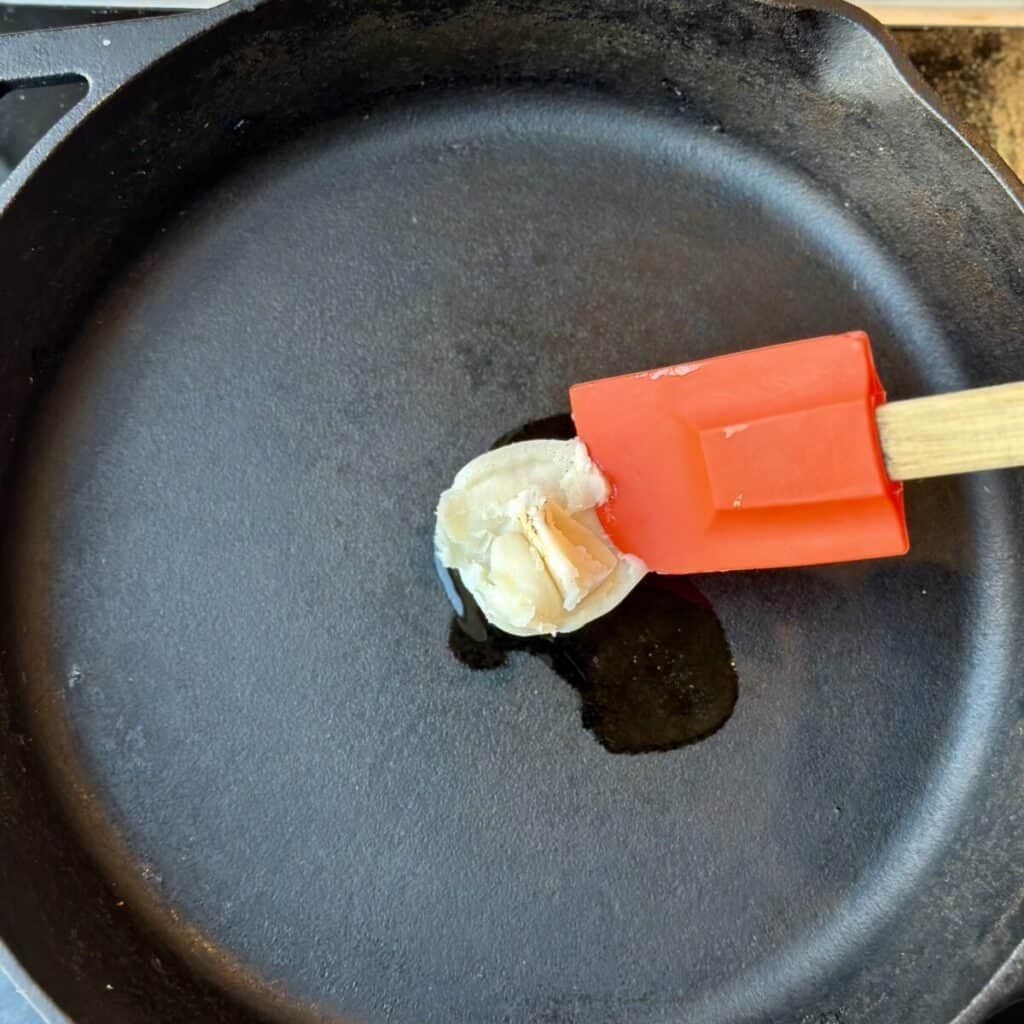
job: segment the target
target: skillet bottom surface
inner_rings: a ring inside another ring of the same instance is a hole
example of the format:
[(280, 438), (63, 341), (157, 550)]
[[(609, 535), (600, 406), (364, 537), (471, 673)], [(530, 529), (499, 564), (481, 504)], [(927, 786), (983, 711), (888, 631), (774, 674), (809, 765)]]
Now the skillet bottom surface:
[(966, 782), (956, 751), (986, 744), (985, 717), (963, 711), (1003, 681), (985, 667), (973, 638), (996, 627), (979, 617), (974, 590), (989, 527), (981, 485), (933, 481), (908, 490), (914, 551), (906, 560), (698, 579), (725, 626), (740, 677), (739, 705), (725, 728), (702, 744), (663, 754), (611, 755), (580, 725), (576, 694), (539, 660), (518, 654), (491, 674), (467, 670), (446, 649), (450, 612), (432, 569), (432, 507), (458, 467), (510, 428), (564, 410), (572, 381), (859, 326), (872, 333), (883, 378), (896, 398), (957, 382), (955, 354), (907, 282), (839, 203), (711, 130), (574, 97), (475, 96), (337, 125), (246, 166), (174, 217), (96, 308), (36, 420), (20, 489), (19, 560), (8, 581), (20, 614), (24, 698), (59, 795), (127, 905), (222, 984), (283, 1018), (422, 1022), (731, 1020), (754, 1010), (794, 1017), (837, 956), (885, 929), (955, 818)]

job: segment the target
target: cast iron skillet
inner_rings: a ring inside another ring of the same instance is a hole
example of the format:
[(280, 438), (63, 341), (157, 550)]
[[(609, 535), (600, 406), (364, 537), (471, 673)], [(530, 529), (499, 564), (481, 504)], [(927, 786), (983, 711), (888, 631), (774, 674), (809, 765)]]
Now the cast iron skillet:
[(570, 381), (856, 326), (872, 332), (883, 377), (896, 398), (1023, 377), (1024, 231), (1019, 184), (956, 131), (874, 25), (844, 5), (729, 2), (298, 2), (236, 3), (211, 13), (0, 39), (0, 71), (7, 85), (85, 75), (91, 92), (0, 189), (0, 285), (5, 536), (0, 776), (0, 923), (5, 965), (51, 1020), (110, 1024), (253, 1021), (534, 1022), (973, 1022), (1012, 998), (1019, 976), (1011, 954), (1022, 933), (1021, 475), (916, 484), (908, 490), (914, 553), (900, 561), (698, 579), (726, 626), (741, 678), (736, 714), (711, 740), (663, 755), (613, 756), (580, 727), (575, 695), (539, 660), (517, 655), (494, 675), (469, 672), (445, 649), (449, 614), (431, 566), (432, 505), (457, 467), (510, 428), (564, 410)]

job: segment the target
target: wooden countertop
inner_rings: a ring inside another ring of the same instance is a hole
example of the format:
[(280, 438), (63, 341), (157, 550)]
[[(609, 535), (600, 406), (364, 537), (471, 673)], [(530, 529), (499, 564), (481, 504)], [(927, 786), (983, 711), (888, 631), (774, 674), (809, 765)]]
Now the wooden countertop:
[(954, 28), (896, 29), (894, 36), (923, 76), (953, 111), (993, 147), (1020, 177), (1024, 179), (1024, 28)]

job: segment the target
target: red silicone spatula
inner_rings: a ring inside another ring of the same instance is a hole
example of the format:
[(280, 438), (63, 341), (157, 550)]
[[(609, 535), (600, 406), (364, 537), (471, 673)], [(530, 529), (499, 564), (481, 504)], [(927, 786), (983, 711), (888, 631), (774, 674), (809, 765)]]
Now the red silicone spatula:
[(800, 341), (577, 385), (569, 391), (575, 428), (613, 487), (610, 498), (598, 511), (606, 531), (621, 550), (640, 556), (654, 572), (683, 573), (804, 565), (896, 555), (908, 551), (901, 480), (1024, 464), (1024, 382), (887, 404), (873, 363), (869, 339), (862, 331)]

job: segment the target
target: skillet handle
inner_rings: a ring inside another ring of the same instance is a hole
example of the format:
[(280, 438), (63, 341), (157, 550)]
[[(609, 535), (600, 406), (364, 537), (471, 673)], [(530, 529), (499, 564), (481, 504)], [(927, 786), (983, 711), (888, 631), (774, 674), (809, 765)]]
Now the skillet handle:
[(76, 78), (86, 79), (92, 93), (106, 93), (123, 84), (144, 67), (215, 21), (219, 9), (210, 11), (92, 24), (86, 24), (19, 32), (0, 36), (0, 93), (25, 86), (49, 84)]
[(80, 25), (0, 35), (0, 96), (15, 89), (83, 80), (89, 88), (85, 97), (58, 120), (0, 186), (0, 209), (42, 159), (64, 139), (71, 130), (107, 99), (147, 67), (185, 42), (235, 13), (245, 0), (234, 0), (222, 6), (209, 10), (124, 21)]

